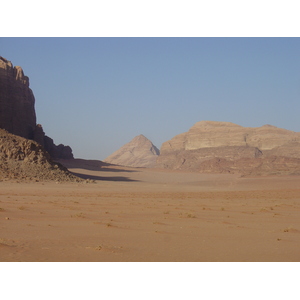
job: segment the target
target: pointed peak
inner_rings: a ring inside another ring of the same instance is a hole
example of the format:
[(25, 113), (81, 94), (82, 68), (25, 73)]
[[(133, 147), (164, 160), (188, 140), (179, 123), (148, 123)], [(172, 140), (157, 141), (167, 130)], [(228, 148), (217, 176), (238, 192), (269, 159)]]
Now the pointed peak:
[(104, 162), (120, 165), (126, 166), (137, 167), (154, 167), (156, 159), (159, 154), (159, 151), (148, 138), (141, 134), (132, 139), (131, 141), (123, 146), (105, 159)]
[(149, 139), (142, 134), (141, 134), (137, 136), (132, 139), (131, 142), (134, 141), (150, 141), (151, 142)]
[(139, 135), (134, 138), (147, 138), (142, 134)]

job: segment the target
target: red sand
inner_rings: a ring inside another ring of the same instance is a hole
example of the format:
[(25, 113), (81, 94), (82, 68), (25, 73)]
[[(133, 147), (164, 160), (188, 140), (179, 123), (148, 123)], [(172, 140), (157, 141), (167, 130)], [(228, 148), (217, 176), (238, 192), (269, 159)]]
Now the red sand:
[(210, 175), (193, 173), (119, 167), (79, 168), (77, 164), (69, 167), (72, 172), (88, 175), (95, 179), (97, 183), (30, 183), (0, 182), (0, 261), (175, 261), (300, 261), (300, 177), (277, 177), (241, 178), (236, 175)]

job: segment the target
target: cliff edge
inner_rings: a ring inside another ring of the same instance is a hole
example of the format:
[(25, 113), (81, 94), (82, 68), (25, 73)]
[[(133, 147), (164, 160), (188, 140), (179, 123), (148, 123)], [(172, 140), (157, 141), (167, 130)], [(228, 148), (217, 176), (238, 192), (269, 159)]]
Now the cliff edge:
[(60, 145), (55, 145), (52, 139), (46, 136), (40, 124), (36, 124), (35, 102), (35, 98), (33, 93), (29, 86), (29, 79), (24, 73), (20, 66), (15, 66), (9, 61), (1, 56), (0, 57), (0, 128), (4, 129), (13, 134), (29, 139), (34, 140), (41, 144), (53, 159), (73, 159), (72, 149), (68, 146)]

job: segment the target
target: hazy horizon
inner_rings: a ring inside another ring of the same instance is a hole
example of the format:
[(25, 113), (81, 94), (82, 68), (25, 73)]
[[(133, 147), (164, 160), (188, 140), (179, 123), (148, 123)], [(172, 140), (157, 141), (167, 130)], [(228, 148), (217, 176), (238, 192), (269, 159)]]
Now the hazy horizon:
[(245, 127), (259, 127), (266, 124), (295, 131), (300, 131), (299, 109), (300, 39), (296, 38), (0, 38), (1, 51), (0, 55), (11, 61), (14, 66), (22, 66), (25, 75), (30, 78), (30, 87), (35, 95), (37, 120), (43, 127), (46, 134), (52, 138), (56, 144), (70, 145), (76, 158), (103, 160), (138, 135), (142, 134), (152, 141), (159, 149), (162, 143), (187, 130), (197, 122), (204, 120), (232, 122)]

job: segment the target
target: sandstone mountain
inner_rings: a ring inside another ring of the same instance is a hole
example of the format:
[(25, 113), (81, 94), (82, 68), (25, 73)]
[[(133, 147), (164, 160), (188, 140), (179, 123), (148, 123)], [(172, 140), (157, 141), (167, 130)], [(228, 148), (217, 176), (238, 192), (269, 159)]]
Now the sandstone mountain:
[(42, 146), (35, 141), (27, 139), (11, 134), (4, 129), (0, 129), (0, 180), (10, 179), (21, 180), (27, 180), (46, 181), (50, 180), (61, 181), (73, 181), (80, 182), (82, 180), (72, 174), (64, 167), (61, 164), (53, 162), (48, 152), (46, 152)]
[(106, 158), (104, 162), (113, 164), (126, 166), (133, 167), (141, 167), (150, 168), (155, 166), (156, 160), (159, 154), (159, 150), (153, 145), (151, 141), (142, 135), (137, 136), (128, 143), (123, 146), (118, 150)]
[(217, 172), (251, 174), (300, 174), (300, 133), (278, 128), (274, 126), (268, 125), (256, 128), (247, 128), (228, 122), (201, 121), (195, 124), (188, 132), (177, 135), (172, 139), (162, 144), (160, 155), (157, 161), (156, 167), (160, 168), (190, 170), (194, 170), (200, 172)]
[(72, 149), (68, 146), (60, 145), (56, 146), (51, 138), (47, 137), (44, 132), (41, 125), (36, 125), (35, 99), (32, 91), (29, 87), (29, 79), (24, 73), (21, 67), (17, 66), (14, 67), (10, 61), (0, 56), (0, 128), (4, 129), (13, 134), (39, 142), (48, 151), (52, 158), (60, 158), (71, 159), (73, 158)]

